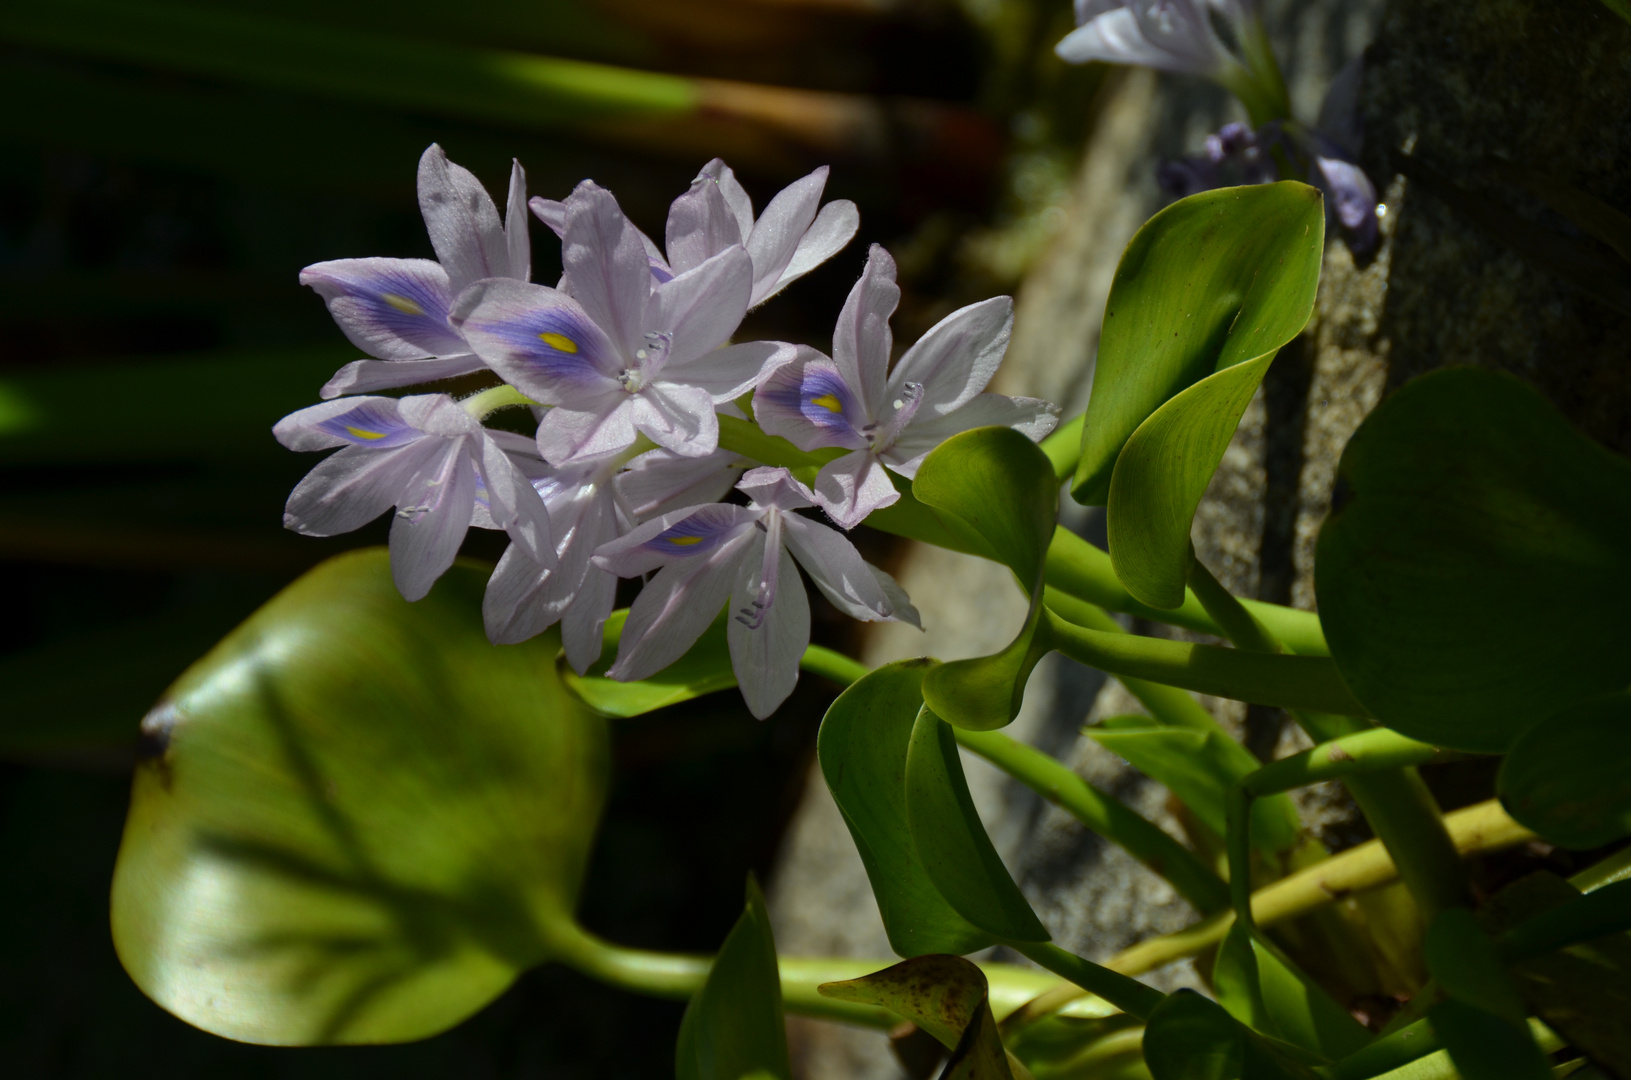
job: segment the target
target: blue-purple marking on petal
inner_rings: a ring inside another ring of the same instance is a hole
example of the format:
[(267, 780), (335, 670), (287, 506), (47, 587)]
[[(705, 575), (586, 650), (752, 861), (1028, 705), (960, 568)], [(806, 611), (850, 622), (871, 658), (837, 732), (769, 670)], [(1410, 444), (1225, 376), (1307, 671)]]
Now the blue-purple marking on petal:
[(478, 331), (499, 340), (512, 362), (530, 368), (541, 377), (558, 382), (596, 382), (623, 366), (616, 358), (605, 355), (604, 336), (582, 316), (567, 307), (533, 308), (508, 319), (471, 319), (464, 324), (467, 331)]
[(423, 437), (423, 433), (405, 423), (380, 403), (366, 401), (347, 411), (314, 425), (320, 430), (359, 446), (382, 448), (401, 446)]
[(773, 406), (789, 411), (796, 411), (806, 420), (824, 431), (836, 434), (857, 433), (857, 424), (865, 421), (851, 390), (836, 371), (811, 364), (804, 370), (801, 381), (796, 389), (780, 384), (768, 384), (760, 391), (761, 397)]
[(383, 331), (406, 340), (429, 345), (427, 337), (443, 337), (447, 339), (436, 352), (452, 352), (460, 349), (459, 338), (447, 323), (450, 300), (441, 284), (416, 274), (376, 270), (364, 273), (349, 273), (331, 266), (320, 271), (307, 270), (308, 277), (319, 278), (331, 289), (349, 299), (358, 307), (351, 314), (372, 323)]
[(665, 555), (693, 556), (709, 552), (743, 524), (735, 513), (736, 507), (717, 504), (698, 511), (641, 545), (643, 549)]

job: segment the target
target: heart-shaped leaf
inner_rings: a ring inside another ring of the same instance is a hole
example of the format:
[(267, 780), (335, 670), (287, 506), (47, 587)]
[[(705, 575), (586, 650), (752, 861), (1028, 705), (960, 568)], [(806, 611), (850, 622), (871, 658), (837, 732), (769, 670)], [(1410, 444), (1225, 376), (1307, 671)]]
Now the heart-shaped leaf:
[(925, 706), (916, 718), (906, 759), (906, 817), (917, 856), (938, 892), (968, 922), (1000, 940), (1042, 943), (1051, 939), (998, 856), (973, 805), (952, 729)]
[(384, 548), (332, 558), (287, 587), (184, 674), (142, 723), (144, 747), (113, 883), (111, 928), (120, 959), (143, 992), (188, 1022), (231, 1039), (272, 1044), (362, 1043), (416, 1040), (452, 1026), (500, 994), (519, 972), (549, 958), (551, 928), (571, 918), (604, 795), (607, 750), (604, 724), (563, 691), (554, 677), (554, 637), (499, 648), (487, 642), (480, 613), (487, 568), (457, 563), (425, 599), (409, 605), (396, 593)]
[(1188, 387), (1164, 403), (1135, 430), (1117, 457), (1109, 491), (1106, 517), (1110, 558), (1118, 577), (1135, 599), (1160, 609), (1175, 609), (1183, 606), (1191, 553), (1190, 536), (1194, 515), (1245, 410), (1273, 359), (1272, 353), (1219, 371)]
[(905, 660), (881, 667), (847, 688), (831, 706), (823, 720), (818, 739), (818, 757), (823, 775), (861, 856), (893, 950), (906, 958), (933, 953), (966, 954), (993, 944), (993, 938), (970, 923), (952, 907), (933, 884), (913, 843), (907, 815), (907, 756), (913, 728), (922, 706), (921, 686), (925, 672), (935, 666), (932, 660)]
[(1152, 217), (1132, 239), (1120, 260), (1108, 300), (1072, 495), (1081, 503), (1103, 505), (1109, 496), (1118, 456), (1137, 428), (1168, 399), (1216, 371), (1273, 353), (1302, 330), (1312, 310), (1323, 251), (1324, 215), (1320, 192), (1298, 182), (1213, 190), (1183, 199)]
[(924, 680), (924, 699), (949, 723), (975, 730), (989, 730), (1009, 724), (1019, 713), (1028, 676), (1049, 647), (1042, 607), (1042, 577), (1046, 553), (1055, 531), (1059, 488), (1046, 455), (1026, 437), (1008, 428), (990, 427), (962, 433), (942, 444), (921, 464), (912, 488), (919, 500), (1010, 568), (1032, 599), (1026, 622), (1013, 642), (995, 655), (948, 662), (930, 672)]
[(1631, 696), (1618, 694), (1570, 707), (1538, 723), (1519, 737), (1503, 760), (1497, 784), (1504, 806), (1515, 819), (1551, 842), (1568, 848), (1587, 849), (1602, 846), (1631, 833)]
[(1238, 1020), (1251, 1028), (1331, 1060), (1356, 1052), (1370, 1042), (1370, 1034), (1338, 1002), (1301, 972), (1273, 946), (1236, 921), (1220, 946), (1212, 978), (1219, 1002)]
[(1503, 752), (1541, 716), (1631, 685), (1631, 652), (1623, 648), (1621, 626), (1631, 599), (1631, 464), (1583, 436), (1532, 389), (1507, 374), (1466, 368), (1437, 371), (1413, 380), (1380, 405), (1356, 432), (1342, 456), (1340, 474), (1352, 497), (1323, 527), (1317, 548), (1316, 581), (1321, 616), (1334, 659), (1353, 694), (1390, 727), (1424, 742), (1461, 750)]
[(791, 1072), (776, 951), (764, 896), (750, 875), (744, 910), (716, 956), (704, 984), (693, 997), (683, 1019), (676, 1051), (676, 1080), (790, 1080)]
[(1013, 1074), (989, 1003), (987, 978), (975, 964), (956, 956), (930, 955), (908, 960), (863, 978), (823, 984), (817, 989), (826, 997), (885, 1007), (920, 1027), (951, 1052), (941, 1076), (947, 1080), (1012, 1080)]

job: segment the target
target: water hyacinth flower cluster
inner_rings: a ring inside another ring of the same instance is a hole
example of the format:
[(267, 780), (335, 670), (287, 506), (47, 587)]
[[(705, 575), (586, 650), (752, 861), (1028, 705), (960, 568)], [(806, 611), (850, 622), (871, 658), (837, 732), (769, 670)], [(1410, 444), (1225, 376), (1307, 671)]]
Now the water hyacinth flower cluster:
[[(335, 450), (298, 485), (286, 505), (285, 526), (312, 536), (350, 532), (389, 510), (392, 575), (405, 598), (419, 600), (452, 563), (469, 527), (503, 530), (511, 541), (488, 583), (483, 618), (494, 643), (520, 642), (560, 624), (566, 660), (581, 674), (598, 661), (619, 578), (651, 575), (629, 614), (610, 676), (645, 679), (680, 657), (725, 610), (733, 668), (750, 709), (762, 719), (791, 693), (809, 636), (809, 610), (800, 568), (833, 605), (860, 620), (919, 620), (899, 584), (864, 560), (843, 533), (899, 498), (889, 472), (911, 479), (922, 458), (953, 433), (1000, 424), (1040, 440), (1058, 421), (1051, 403), (985, 393), (1009, 340), (1013, 303), (1004, 296), (959, 309), (930, 330), (891, 367), (890, 319), (899, 297), (893, 260), (877, 246), (838, 317), (831, 356), (792, 342), (732, 340), (745, 314), (841, 250), (860, 228), (856, 208), (845, 200), (822, 203), (825, 168), (789, 185), (756, 216), (747, 193), (723, 161), (709, 162), (670, 209), (662, 248), (630, 221), (610, 192), (586, 180), (564, 200), (527, 199), (524, 172), (514, 166), (504, 216), (476, 178), (432, 145), (419, 163), (419, 201), (437, 260), (368, 258), (320, 262), (301, 273), (366, 358), (344, 366), (320, 391), (326, 401), (285, 417), (273, 432), (291, 450)], [(802, 449), (845, 448), (807, 488), (786, 471), (720, 447), (720, 414), (740, 417), (749, 394), (759, 428)], [(563, 273), (555, 287), (531, 283), (529, 211), (561, 238)], [(366, 393), (481, 373), (496, 384), (460, 400), (441, 392), (392, 397)], [(484, 424), (493, 412), (510, 406), (528, 406), (539, 420), (533, 438)]]

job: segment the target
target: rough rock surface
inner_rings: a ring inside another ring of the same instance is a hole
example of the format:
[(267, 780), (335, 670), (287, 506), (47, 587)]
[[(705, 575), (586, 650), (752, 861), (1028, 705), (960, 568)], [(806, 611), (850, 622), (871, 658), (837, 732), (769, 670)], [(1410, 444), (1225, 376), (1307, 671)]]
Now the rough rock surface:
[[(1365, 164), (1388, 205), (1380, 249), (1359, 263), (1339, 241), (1329, 246), (1315, 319), (1301, 340), (1284, 350), (1249, 410), (1199, 513), (1194, 536), (1201, 556), (1235, 592), (1313, 609), (1313, 543), (1329, 507), (1338, 458), (1351, 432), (1389, 389), (1424, 370), (1455, 363), (1501, 367), (1532, 381), (1585, 430), (1621, 453), (1631, 450), (1631, 319), (1569, 281), (1552, 245), (1526, 239), (1521, 224), (1603, 258), (1604, 249), (1494, 167), (1502, 163), (1537, 170), (1622, 209), (1631, 208), (1631, 29), (1594, 0), (1395, 0), (1393, 4), (1271, 0), (1265, 7), (1299, 115), (1313, 117), (1330, 76), (1370, 41), (1362, 100), (1366, 132)], [(1051, 397), (1073, 414), (1085, 406), (1100, 315), (1119, 251), (1160, 202), (1151, 178), (1156, 157), (1195, 151), (1203, 134), (1230, 117), (1223, 96), (1193, 83), (1127, 70), (1105, 92), (1060, 235), (1026, 280), (1001, 390)], [(1193, 917), (1162, 881), (996, 772), (973, 761), (968, 768), (977, 803), (1006, 861), (1059, 943), (1096, 959)], [(772, 886), (778, 946), (788, 952), (890, 956), (858, 857), (818, 774), (813, 773)], [(994, 651), (1010, 639), (1024, 609), (1004, 570), (927, 547), (911, 553), (901, 578), (924, 613), (927, 634), (888, 626), (869, 641), (868, 662), (927, 653), (949, 659)], [(1117, 682), (1055, 656), (1033, 675), (1023, 715), (1009, 731), (1059, 756), (1085, 777), (1171, 829), (1163, 792), (1076, 732), (1082, 720), (1137, 708)], [(810, 1079), (898, 1077), (882, 1035), (802, 1022), (793, 1028), (798, 1067)], [(1209, 700), (1219, 717), (1265, 757), (1298, 745), (1272, 712)], [(1355, 842), (1363, 833), (1341, 795), (1328, 790), (1303, 797), (1304, 814), (1334, 846)], [(1151, 979), (1161, 986), (1193, 984), (1194, 972), (1179, 964)], [(1071, 505), (1066, 520), (1090, 537), (1103, 521)]]

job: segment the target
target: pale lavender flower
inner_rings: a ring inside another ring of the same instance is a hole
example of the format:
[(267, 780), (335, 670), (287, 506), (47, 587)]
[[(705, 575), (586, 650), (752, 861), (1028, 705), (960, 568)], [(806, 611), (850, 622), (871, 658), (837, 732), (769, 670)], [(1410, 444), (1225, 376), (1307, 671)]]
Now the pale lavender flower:
[(521, 545), (512, 544), (501, 558), (489, 582), (482, 607), (489, 638), (499, 645), (527, 640), (560, 621), (567, 660), (580, 675), (601, 657), (603, 625), (613, 608), (617, 577), (590, 562), (596, 550), (654, 514), (722, 498), (741, 475), (742, 463), (723, 450), (701, 458), (685, 458), (657, 449), (625, 463), (625, 455), (615, 454), (555, 469), (535, 456), (513, 455), (547, 505), (556, 540), (556, 565), (540, 566)]
[(555, 555), (547, 511), (529, 479), (506, 454), (503, 441), (447, 395), (435, 394), (401, 398), (353, 397), (312, 406), (285, 417), (272, 429), (280, 443), (303, 452), (341, 447), (297, 484), (286, 505), (284, 526), (307, 535), (328, 536), (353, 531), (395, 506), (389, 537), (393, 578), (403, 596), (410, 601), (422, 598), (453, 562), (466, 531), (476, 517), (478, 488), (486, 490), (485, 522), (508, 533), (514, 543), (540, 563), (554, 563)]
[(892, 337), (888, 321), (899, 299), (894, 261), (883, 248), (874, 245), (860, 280), (855, 284), (837, 321), (832, 358), (802, 346), (793, 362), (775, 371), (754, 395), (754, 415), (762, 431), (785, 438), (804, 451), (836, 446), (852, 451), (822, 466), (816, 480), (814, 500), (844, 529), (853, 528), (874, 510), (891, 504), (900, 498), (885, 468), (911, 479), (925, 456), (952, 435), (980, 426), (1008, 426), (1039, 440), (1057, 425), (1058, 407), (1044, 401), (983, 393), (1004, 355), (1012, 324), (1012, 300), (999, 296), (955, 311), (929, 330), (889, 372)]
[(540, 454), (554, 466), (621, 451), (643, 433), (660, 446), (685, 456), (706, 456), (718, 446), (717, 407), (755, 388), (774, 368), (792, 359), (793, 347), (770, 341), (725, 345), (747, 310), (754, 268), (744, 247), (733, 245), (667, 281), (655, 284), (639, 230), (626, 218), (610, 193), (586, 180), (567, 201), (563, 253), (567, 291), (502, 279), (483, 280), (462, 293), (449, 318), (479, 355), (507, 381), (538, 403), (550, 406), (536, 434)]
[(919, 626), (918, 614), (892, 577), (866, 563), (844, 535), (794, 512), (812, 506), (811, 494), (784, 469), (760, 468), (750, 471), (737, 486), (753, 500), (748, 507), (719, 503), (664, 513), (604, 547), (595, 555), (595, 564), (626, 578), (657, 572), (637, 597), (623, 630), (617, 658), (608, 675), (630, 682), (654, 675), (685, 654), (728, 603), (731, 609), (727, 635), (733, 669), (750, 711), (761, 720), (771, 714), (796, 686), (799, 663), (809, 639), (809, 607), (797, 567), (801, 566), (824, 595), (841, 610), (863, 621), (900, 620)]
[(505, 221), (501, 225), (495, 204), (473, 174), (449, 161), (440, 147), (433, 144), (419, 160), (418, 199), (437, 260), (370, 258), (336, 260), (314, 264), (301, 271), (300, 282), (323, 296), (335, 321), (353, 344), (377, 359), (348, 363), (322, 388), (321, 397), (410, 385), (481, 371), (485, 366), (448, 322), (447, 316), (457, 295), (478, 279), (501, 277), (525, 281), (531, 276), (524, 171), (513, 162)]
[[(652, 274), (661, 283), (738, 244), (744, 246), (754, 266), (749, 308), (757, 306), (843, 249), (859, 228), (859, 215), (855, 204), (847, 200), (819, 203), (829, 173), (825, 165), (780, 191), (755, 220), (751, 199), (728, 166), (717, 157), (705, 165), (686, 193), (672, 203), (666, 227), (666, 259), (649, 238), (640, 234)], [(530, 204), (535, 214), (565, 239), (565, 204), (535, 197)]]
[(1054, 51), (1070, 64), (1097, 61), (1148, 67), (1174, 73), (1202, 76), (1226, 83), (1245, 72), (1212, 25), (1211, 9), (1227, 17), (1243, 19), (1255, 14), (1250, 5), (1202, 0), (1074, 0), (1077, 28), (1060, 41)]

